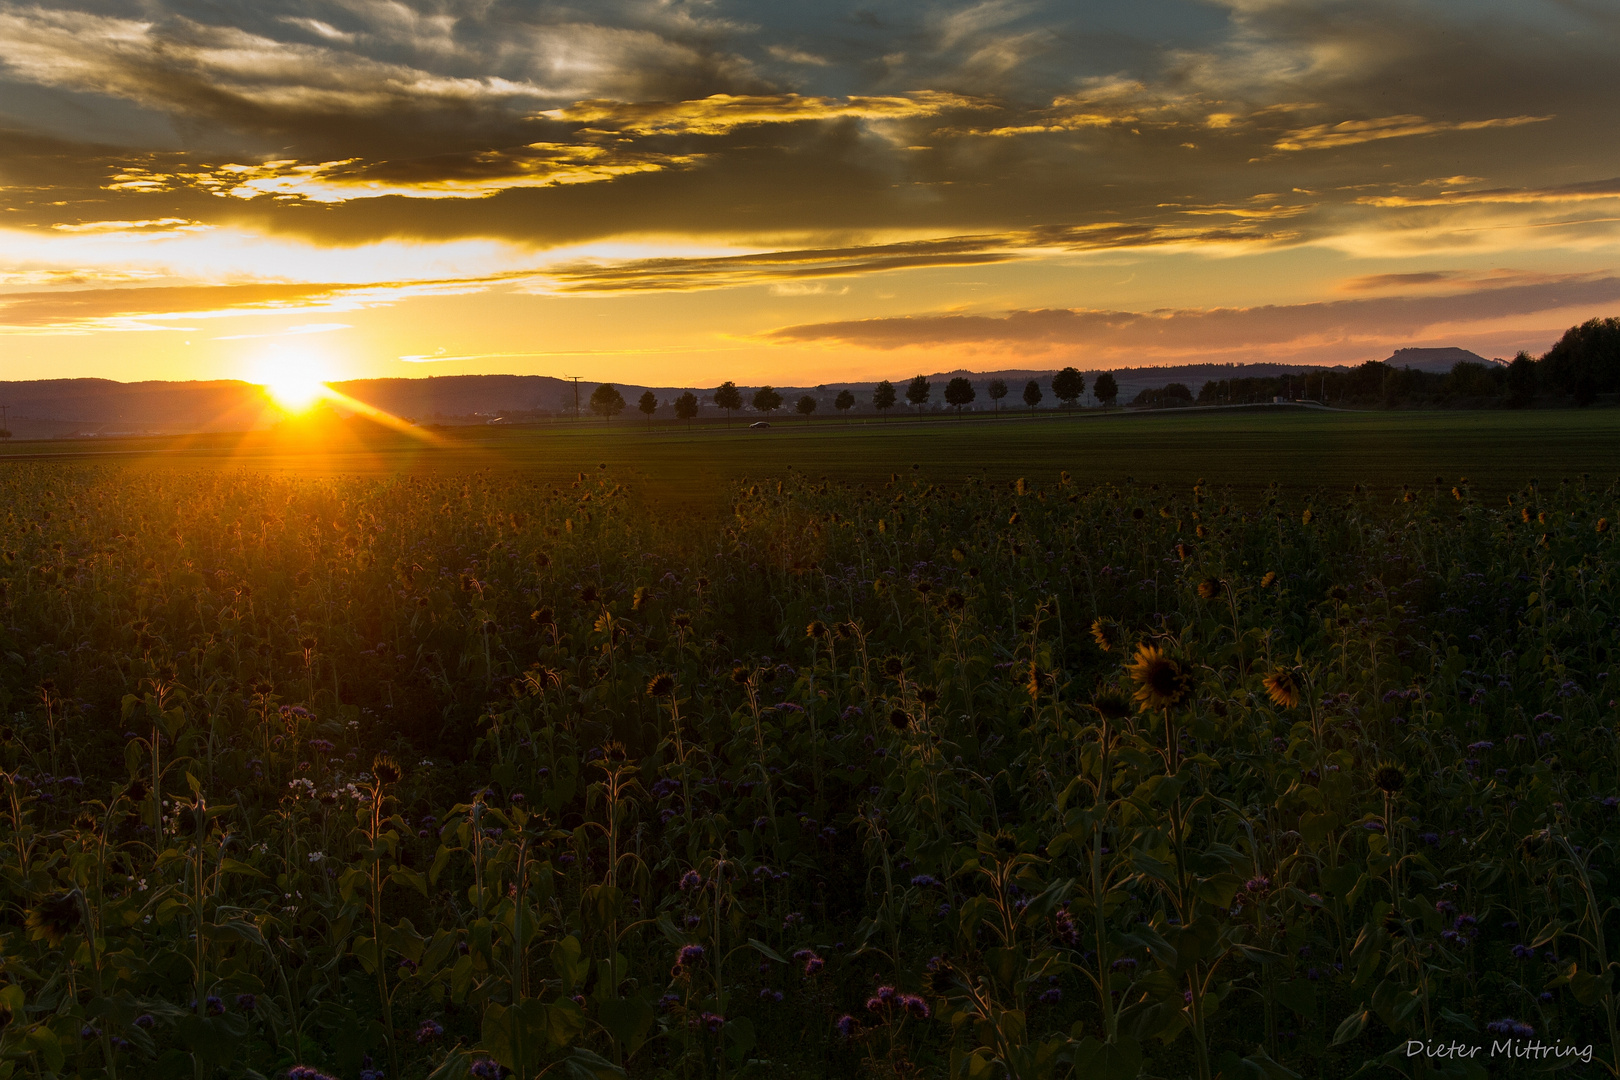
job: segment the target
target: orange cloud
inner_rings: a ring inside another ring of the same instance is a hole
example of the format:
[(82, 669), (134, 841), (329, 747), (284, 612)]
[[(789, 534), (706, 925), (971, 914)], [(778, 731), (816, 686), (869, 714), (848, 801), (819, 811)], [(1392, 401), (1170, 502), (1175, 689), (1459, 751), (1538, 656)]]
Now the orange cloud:
[(948, 110), (981, 107), (978, 102), (955, 94), (935, 91), (922, 91), (900, 96), (813, 97), (795, 94), (757, 95), (716, 94), (702, 99), (672, 102), (580, 101), (569, 107), (541, 112), (546, 119), (584, 124), (596, 128), (637, 135), (718, 135), (749, 125), (793, 123), (850, 118), (869, 120), (898, 120), (935, 115)]
[(765, 339), (778, 344), (822, 343), (885, 350), (913, 347), (1025, 348), (1062, 349), (1091, 358), (1216, 356), (1237, 352), (1305, 351), (1337, 343), (1407, 341), (1439, 327), (1579, 308), (1595, 309), (1620, 303), (1620, 277), (1575, 277), (1447, 295), (1399, 296), (1240, 308), (1176, 309), (1143, 312), (1076, 309), (1022, 310), (996, 315), (960, 314), (923, 315), (789, 326), (770, 333)]
[(1552, 116), (1521, 116), (1462, 122), (1436, 121), (1413, 115), (1399, 115), (1366, 120), (1314, 125), (1291, 131), (1272, 145), (1275, 149), (1289, 151), (1338, 148), (1380, 140), (1450, 132), (1521, 126), (1551, 120)]

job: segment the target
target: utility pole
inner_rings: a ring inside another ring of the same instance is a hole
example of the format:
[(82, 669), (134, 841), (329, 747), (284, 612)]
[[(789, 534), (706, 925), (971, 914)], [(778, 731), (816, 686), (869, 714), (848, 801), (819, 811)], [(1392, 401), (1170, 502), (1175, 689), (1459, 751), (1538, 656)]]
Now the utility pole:
[(572, 380), (574, 391), (574, 409), (576, 421), (579, 417), (580, 413), (579, 388), (579, 383), (582, 376), (570, 376), (564, 375), (563, 378)]

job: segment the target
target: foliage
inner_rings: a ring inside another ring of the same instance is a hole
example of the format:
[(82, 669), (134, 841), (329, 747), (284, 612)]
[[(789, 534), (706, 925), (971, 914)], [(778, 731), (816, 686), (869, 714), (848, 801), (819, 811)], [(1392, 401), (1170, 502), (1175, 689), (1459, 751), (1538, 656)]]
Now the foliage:
[(678, 419), (689, 421), (697, 416), (699, 411), (699, 401), (691, 391), (686, 391), (675, 400), (674, 405), (675, 414)]
[(1051, 385), (1054, 396), (1060, 400), (1064, 407), (1071, 407), (1084, 394), (1085, 380), (1078, 370), (1072, 367), (1065, 367), (1053, 377)]
[(971, 382), (964, 377), (955, 377), (948, 382), (944, 395), (946, 403), (957, 408), (959, 415), (963, 406), (970, 404), (976, 399), (976, 392)]
[(917, 375), (908, 384), (906, 394), (907, 401), (918, 407), (920, 411), (929, 401), (932, 389), (931, 383), (922, 375)]
[(728, 423), (732, 412), (742, 408), (743, 402), (741, 394), (733, 381), (726, 381), (712, 394), (712, 399), (717, 407), (724, 409), (727, 413)]
[(1104, 406), (1111, 406), (1117, 399), (1119, 391), (1117, 380), (1111, 372), (1102, 372), (1095, 379), (1093, 385), (1093, 394)]
[(1029, 380), (1026, 384), (1022, 396), (1024, 403), (1033, 411), (1043, 399), (1044, 395), (1037, 381)]
[(763, 386), (756, 390), (751, 399), (752, 407), (757, 411), (768, 414), (780, 408), (783, 403), (782, 395), (771, 386)]
[(236, 1075), (635, 1076), (1348, 1076), (1370, 1062), (1401, 1066), (1405, 1039), (1480, 1041), (1499, 1032), (1597, 1048), (1597, 1071), (1613, 1070), (1619, 997), (1611, 970), (1620, 751), (1609, 672), (1620, 638), (1615, 489), (1578, 481), (1483, 501), (1466, 482), (1245, 495), (1204, 485), (1080, 487), (1073, 478), (939, 484), (912, 472), (862, 487), (789, 476), (737, 485), (718, 519), (661, 514), (605, 467), (556, 485), (520, 475), (341, 479), (11, 463), (0, 474), (0, 817), (2, 1075), (155, 1077)]
[(874, 387), (873, 396), (873, 407), (881, 413), (894, 406), (897, 400), (896, 391), (892, 383), (887, 380), (883, 380)]
[(1141, 390), (1132, 402), (1132, 405), (1158, 407), (1175, 407), (1193, 404), (1194, 398), (1189, 388), (1183, 383), (1171, 383), (1161, 388), (1153, 388)]
[(834, 401), (835, 407), (841, 412), (846, 411), (854, 406), (856, 402), (855, 396), (848, 388), (840, 390)]
[(626, 403), (621, 393), (611, 384), (604, 384), (597, 387), (588, 400), (591, 411), (608, 420), (624, 410)]

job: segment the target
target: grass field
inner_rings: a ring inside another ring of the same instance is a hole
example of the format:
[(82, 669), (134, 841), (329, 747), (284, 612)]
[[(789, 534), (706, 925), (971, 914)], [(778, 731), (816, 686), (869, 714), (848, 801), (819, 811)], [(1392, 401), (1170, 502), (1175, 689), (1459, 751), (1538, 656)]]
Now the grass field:
[(433, 443), (398, 434), (276, 433), (16, 444), (6, 448), (7, 457), (78, 457), (166, 467), (199, 467), (362, 475), (516, 470), (554, 481), (606, 463), (616, 474), (645, 482), (644, 496), (702, 504), (742, 477), (779, 477), (793, 470), (838, 480), (871, 481), (916, 465), (929, 482), (948, 482), (973, 475), (1002, 479), (1065, 469), (1089, 482), (1185, 484), (1199, 479), (1249, 490), (1276, 481), (1289, 488), (1395, 486), (1469, 477), (1481, 491), (1507, 491), (1531, 480), (1620, 473), (1620, 410), (1489, 412), (1332, 412), (1283, 407), (1201, 412), (1020, 417), (967, 421), (905, 418), (863, 422), (777, 420), (769, 431), (748, 430), (745, 421), (687, 429), (664, 423), (653, 427), (629, 419), (540, 428), (462, 428), (432, 433)]

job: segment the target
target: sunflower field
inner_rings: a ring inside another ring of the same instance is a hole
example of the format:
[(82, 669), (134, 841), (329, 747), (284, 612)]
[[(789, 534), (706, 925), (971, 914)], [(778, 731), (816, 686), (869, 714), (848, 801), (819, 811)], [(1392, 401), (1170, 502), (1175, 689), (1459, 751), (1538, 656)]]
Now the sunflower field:
[[(1620, 823), (1620, 743), (1611, 666), (1620, 637), (1615, 488), (1587, 478), (1484, 497), (1456, 478), (1343, 490), (1082, 484), (1067, 474), (935, 484), (910, 471), (850, 485), (793, 474), (737, 485), (718, 510), (672, 508), (605, 467), (560, 482), (517, 474), (346, 479), (17, 462), (0, 480), (0, 1077), (572, 1078), (655, 1077), (1241, 1078), (1525, 1075), (1572, 1064), (1579, 1075), (1615, 1075), (1620, 998), (1609, 942)], [(1515, 1061), (1407, 1048), (1492, 1043), (1590, 1048), (1586, 1057)]]

